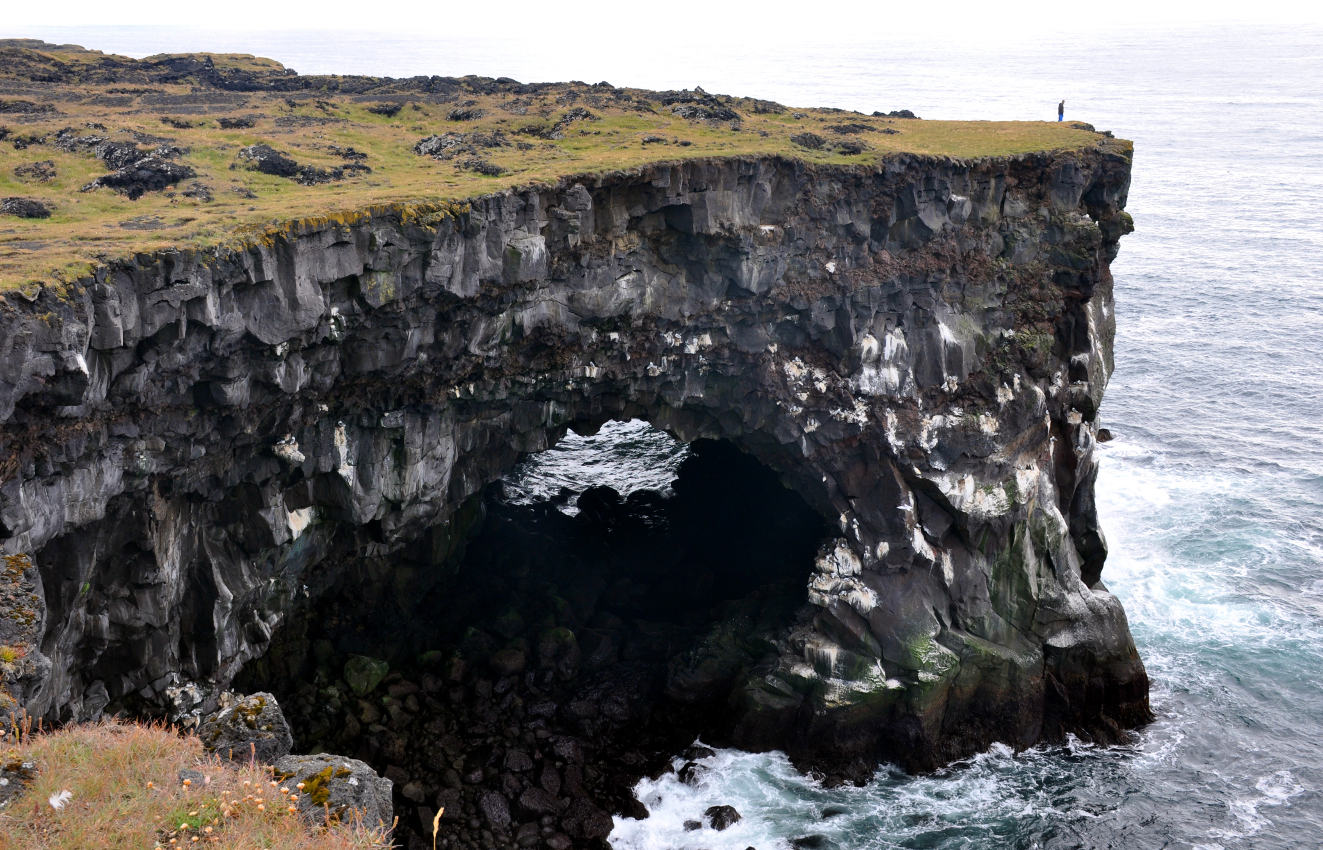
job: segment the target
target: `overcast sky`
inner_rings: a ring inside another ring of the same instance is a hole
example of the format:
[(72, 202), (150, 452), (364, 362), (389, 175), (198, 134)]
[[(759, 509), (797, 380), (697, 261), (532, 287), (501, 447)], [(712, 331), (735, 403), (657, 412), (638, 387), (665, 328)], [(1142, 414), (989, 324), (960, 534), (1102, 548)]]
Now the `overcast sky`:
[(66, 0), (43, 3), (6, 0), (0, 35), (19, 36), (32, 26), (144, 25), (268, 32), (274, 29), (366, 30), (430, 37), (514, 37), (566, 39), (565, 50), (591, 50), (594, 38), (634, 39), (649, 45), (757, 37), (776, 41), (879, 38), (889, 35), (992, 38), (1050, 32), (1127, 29), (1136, 31), (1232, 21), (1293, 26), (1323, 24), (1323, 5), (1309, 0), (1210, 0), (1206, 2), (1110, 0), (1021, 0), (946, 0), (890, 2), (883, 0), (813, 0), (724, 3), (713, 0), (691, 0), (558, 2), (521, 0), (455, 3), (444, 0), (319, 0), (315, 3), (232, 0), (217, 3), (192, 0), (139, 0), (125, 5), (98, 0)]

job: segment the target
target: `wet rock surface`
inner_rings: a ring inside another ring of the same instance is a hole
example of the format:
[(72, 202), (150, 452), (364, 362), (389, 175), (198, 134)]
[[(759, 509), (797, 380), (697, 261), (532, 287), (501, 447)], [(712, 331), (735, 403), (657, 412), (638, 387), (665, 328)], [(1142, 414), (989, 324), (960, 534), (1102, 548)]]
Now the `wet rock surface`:
[(718, 831), (723, 831), (743, 818), (733, 806), (727, 805), (716, 805), (708, 808), (703, 814), (711, 827)]

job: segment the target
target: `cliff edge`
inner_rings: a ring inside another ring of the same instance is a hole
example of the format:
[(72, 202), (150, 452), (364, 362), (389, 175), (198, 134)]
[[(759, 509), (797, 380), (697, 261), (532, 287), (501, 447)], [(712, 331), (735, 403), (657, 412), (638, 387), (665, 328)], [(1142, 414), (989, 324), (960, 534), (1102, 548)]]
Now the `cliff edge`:
[[(10, 609), (0, 637), (23, 649), (4, 666), (10, 694), (36, 715), (64, 721), (116, 710), (169, 711), (214, 699), (249, 661), (262, 657), (284, 620), (363, 557), (386, 561), (421, 542), (440, 569), (467, 528), (461, 509), (526, 455), (611, 419), (643, 418), (681, 440), (725, 439), (771, 470), (834, 529), (804, 570), (804, 599), (792, 616), (758, 632), (760, 652), (741, 665), (703, 665), (701, 646), (688, 655), (691, 687), (722, 705), (703, 734), (747, 748), (784, 748), (801, 765), (864, 778), (881, 759), (927, 769), (1001, 741), (1020, 747), (1074, 733), (1105, 743), (1149, 718), (1147, 679), (1119, 604), (1100, 579), (1107, 550), (1094, 507), (1096, 415), (1112, 365), (1113, 311), (1109, 264), (1131, 222), (1123, 210), (1130, 177), (1129, 143), (1097, 137), (1089, 147), (973, 159), (893, 154), (866, 163), (816, 162), (770, 154), (656, 162), (430, 205), (385, 205), (349, 218), (305, 218), (222, 248), (158, 251), (106, 262), (68, 285), (6, 294), (0, 307), (0, 537)], [(582, 839), (600, 839), (600, 819), (581, 818)]]

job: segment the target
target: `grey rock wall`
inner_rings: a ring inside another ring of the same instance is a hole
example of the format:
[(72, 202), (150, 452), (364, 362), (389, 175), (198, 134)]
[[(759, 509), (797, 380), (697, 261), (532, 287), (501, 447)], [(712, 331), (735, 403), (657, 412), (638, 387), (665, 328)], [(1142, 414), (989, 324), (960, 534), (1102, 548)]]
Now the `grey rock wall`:
[(838, 527), (807, 576), (805, 612), (778, 637), (778, 660), (749, 680), (736, 707), (738, 744), (788, 749), (798, 760), (869, 770), (879, 756), (926, 767), (1001, 740), (1020, 746), (1073, 731), (1106, 741), (1148, 717), (1147, 682), (1120, 605), (1099, 580), (1106, 549), (1093, 502), (1095, 415), (1112, 365), (1112, 289), (1108, 266), (1125, 231), (1129, 160), (1126, 149), (1101, 139), (1096, 150), (970, 161), (895, 156), (875, 168), (816, 167), (778, 158), (685, 161), (487, 196), (448, 212), (401, 209), (300, 223), (227, 252), (166, 252), (108, 266), (67, 292), (7, 293), (0, 317), (0, 532), (4, 553), (30, 555), (38, 574), (42, 665), (16, 688), (32, 712), (54, 719), (92, 717), (109, 707), (159, 707), (186, 682), (218, 693), (247, 660), (261, 654), (285, 611), (332, 580), (337, 562), (422, 541), (440, 553), (450, 545), (445, 521), (465, 499), (567, 431), (640, 416), (680, 438), (723, 437), (756, 456)]

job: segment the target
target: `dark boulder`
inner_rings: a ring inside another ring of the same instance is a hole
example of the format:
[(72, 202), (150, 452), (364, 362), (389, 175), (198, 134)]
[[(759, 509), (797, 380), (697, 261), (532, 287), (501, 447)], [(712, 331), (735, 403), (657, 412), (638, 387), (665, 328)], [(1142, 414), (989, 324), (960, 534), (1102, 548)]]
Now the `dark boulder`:
[(582, 522), (592, 524), (604, 524), (609, 522), (611, 518), (618, 514), (622, 502), (619, 492), (608, 486), (602, 485), (586, 489), (578, 498), (577, 505), (579, 512), (579, 517)]
[(299, 174), (299, 166), (296, 161), (266, 144), (260, 143), (243, 148), (239, 153), (239, 158), (248, 161), (253, 169), (266, 174), (283, 177), (292, 178)]
[(738, 113), (728, 107), (717, 105), (681, 104), (672, 107), (672, 111), (676, 116), (693, 121), (740, 121), (741, 117)]
[(694, 744), (687, 748), (681, 753), (682, 757), (688, 761), (695, 761), (716, 756), (716, 751), (709, 747), (699, 744)]
[(25, 114), (32, 115), (57, 113), (56, 109), (52, 104), (21, 100), (0, 100), (0, 114)]
[(97, 179), (83, 189), (87, 191), (101, 187), (111, 188), (135, 200), (149, 191), (159, 191), (186, 179), (194, 178), (197, 174), (191, 167), (155, 156), (147, 156), (130, 165)]
[(509, 806), (504, 796), (495, 791), (484, 791), (479, 798), (478, 806), (484, 818), (493, 830), (503, 831), (508, 829), (512, 821)]
[(825, 129), (839, 135), (852, 135), (872, 131), (874, 128), (870, 125), (857, 122), (847, 122), (840, 124), (827, 125)]
[(794, 144), (801, 147), (813, 150), (817, 150), (822, 149), (825, 145), (825, 139), (819, 135), (809, 132), (795, 134), (790, 137), (790, 141)]
[(52, 211), (42, 202), (28, 198), (14, 197), (9, 197), (0, 201), (0, 214), (9, 215), (30, 219), (41, 219), (48, 218)]
[(707, 772), (708, 769), (694, 761), (688, 761), (678, 770), (677, 775), (681, 782), (688, 785), (692, 785), (697, 784), (702, 775)]
[(93, 148), (93, 153), (108, 167), (112, 169), (128, 168), (146, 155), (135, 144), (128, 142), (102, 141)]
[(733, 807), (729, 805), (717, 805), (709, 808), (703, 813), (714, 830), (723, 831), (742, 819), (740, 813)]

